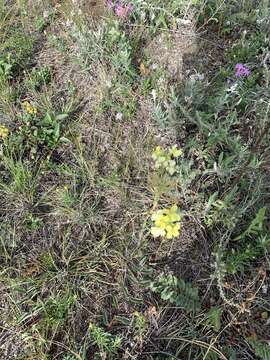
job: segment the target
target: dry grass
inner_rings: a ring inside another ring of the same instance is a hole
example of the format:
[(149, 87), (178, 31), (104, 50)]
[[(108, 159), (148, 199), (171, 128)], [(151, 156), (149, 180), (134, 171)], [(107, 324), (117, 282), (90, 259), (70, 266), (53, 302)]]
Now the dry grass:
[[(227, 77), (234, 76), (226, 48), (231, 40), (238, 47), (238, 34), (226, 34), (226, 9), (222, 7), (212, 14), (206, 4), (202, 4), (199, 10), (187, 1), (183, 9), (174, 1), (144, 4), (139, 1), (128, 19), (120, 20), (100, 1), (56, 1), (36, 2), (19, 0), (12, 3), (9, 15), (5, 11), (5, 2), (0, 3), (2, 49), (14, 58), (11, 75), (2, 75), (0, 61), (0, 101), (1, 123), (9, 127), (10, 137), (0, 143), (0, 214), (2, 223), (0, 233), (0, 360), (153, 359), (234, 359), (228, 347), (232, 348), (240, 360), (255, 359), (255, 352), (248, 342), (250, 337), (268, 341), (269, 303), (267, 298), (269, 262), (268, 247), (260, 248), (256, 239), (267, 235), (267, 225), (261, 221), (258, 237), (251, 238), (257, 253), (242, 264), (235, 239), (245, 231), (260, 208), (267, 205), (268, 191), (264, 176), (268, 145), (266, 136), (245, 170), (241, 166), (250, 155), (248, 145), (255, 142), (252, 136), (261, 133), (265, 126), (265, 77), (255, 55), (246, 61), (254, 72), (254, 83), (242, 83), (244, 91), (234, 96), (224, 90)], [(172, 274), (190, 284), (190, 297), (198, 287), (201, 309), (197, 312), (188, 310), (173, 298), (174, 290), (166, 297), (151, 291), (149, 285), (157, 280), (159, 276), (169, 279)], [(167, 208), (176, 203), (182, 214), (180, 235), (171, 240), (152, 237), (150, 233), (152, 211)], [(175, 176), (156, 170), (151, 156), (156, 145), (170, 149), (175, 143), (184, 149)], [(6, 46), (14, 29), (30, 37), (28, 44), (13, 40), (14, 50)], [(37, 119), (25, 115), (21, 103), (26, 99), (37, 108)], [(245, 135), (240, 124), (248, 116), (253, 130)], [(229, 261), (241, 262), (235, 273), (226, 271)], [(44, 116), (52, 113), (53, 125), (45, 124)], [(231, 185), (239, 173), (243, 175), (237, 188)], [(209, 310), (220, 311), (215, 319), (210, 317)], [(119, 336), (121, 346), (115, 350), (113, 345)], [(238, 258), (233, 258), (229, 248), (235, 248)], [(215, 28), (214, 19), (218, 17), (219, 29)], [(61, 134), (54, 139), (57, 126)], [(244, 238), (243, 247), (251, 240)], [(262, 40), (257, 33), (258, 47)]]

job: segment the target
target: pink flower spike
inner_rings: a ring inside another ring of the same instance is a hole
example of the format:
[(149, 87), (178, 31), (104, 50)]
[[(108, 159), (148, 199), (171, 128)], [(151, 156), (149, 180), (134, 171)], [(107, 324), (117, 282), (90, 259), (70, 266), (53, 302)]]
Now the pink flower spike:
[(121, 2), (118, 2), (115, 7), (115, 13), (118, 17), (122, 18), (126, 17), (125, 7), (123, 6)]
[(248, 77), (251, 73), (251, 72), (244, 64), (240, 63), (238, 63), (238, 65), (237, 63), (235, 67), (236, 73), (235, 71), (235, 76), (239, 78), (240, 77)]
[(127, 14), (130, 15), (130, 14), (133, 10), (133, 6), (130, 2), (127, 6)]
[(132, 11), (133, 10), (133, 6), (132, 4), (124, 5), (120, 2), (118, 2), (115, 7), (115, 14), (119, 17), (123, 19), (128, 17)]
[(109, 9), (112, 9), (113, 5), (112, 0), (106, 0), (106, 4)]

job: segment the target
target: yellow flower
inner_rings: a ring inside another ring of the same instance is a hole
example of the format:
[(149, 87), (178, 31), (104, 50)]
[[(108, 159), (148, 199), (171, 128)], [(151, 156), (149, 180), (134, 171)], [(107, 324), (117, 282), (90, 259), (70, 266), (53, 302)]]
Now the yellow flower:
[(160, 168), (166, 170), (171, 176), (175, 174), (177, 170), (176, 161), (175, 159), (182, 155), (182, 150), (177, 148), (177, 145), (173, 145), (171, 149), (164, 150), (159, 146), (156, 147), (152, 155), (152, 157), (155, 162), (155, 168), (159, 169)]
[(170, 150), (170, 155), (176, 158), (182, 155), (183, 151), (182, 153), (182, 150), (177, 148), (177, 145), (174, 145)]
[(159, 227), (152, 227), (151, 229), (151, 233), (155, 239), (156, 238), (161, 236), (165, 236), (166, 233), (164, 229), (160, 229)]
[(24, 109), (26, 112), (27, 113), (31, 115), (36, 115), (37, 113), (37, 109), (27, 101), (25, 101), (21, 104), (23, 105)]
[(176, 171), (176, 164), (175, 160), (168, 160), (166, 163), (166, 169), (170, 175), (174, 175), (174, 174)]
[(158, 211), (154, 211), (156, 212), (152, 214), (151, 219), (154, 221), (158, 220), (161, 216), (163, 216), (165, 210), (156, 210)]
[(0, 138), (2, 138), (4, 140), (8, 137), (9, 133), (9, 129), (5, 126), (4, 125), (0, 125)]
[(157, 146), (154, 151), (152, 155), (152, 157), (155, 161), (156, 160), (161, 156), (164, 155), (164, 151), (162, 150), (160, 146)]
[(178, 210), (177, 205), (173, 205), (168, 211), (168, 215), (170, 222), (176, 222), (181, 220), (181, 216), (177, 213)]
[(179, 235), (180, 227), (180, 223), (181, 217), (178, 213), (178, 209), (177, 205), (174, 204), (171, 208), (167, 209), (157, 210), (151, 217), (152, 221), (154, 222), (154, 226), (151, 227), (151, 233), (155, 238), (161, 236), (166, 236), (167, 239), (171, 239)]
[(179, 236), (180, 226), (180, 225), (181, 224), (177, 223), (172, 225), (167, 225), (166, 230), (167, 234), (166, 232), (166, 238), (169, 239), (173, 239), (171, 238)]
[(168, 217), (165, 215), (161, 216), (158, 220), (155, 221), (155, 225), (160, 228), (162, 229), (166, 229), (166, 227), (168, 223)]
[(151, 215), (153, 216), (151, 217), (154, 222), (156, 227), (163, 229), (165, 229), (165, 228), (167, 224), (166, 219), (166, 214), (165, 216), (162, 210), (158, 210), (155, 214)]

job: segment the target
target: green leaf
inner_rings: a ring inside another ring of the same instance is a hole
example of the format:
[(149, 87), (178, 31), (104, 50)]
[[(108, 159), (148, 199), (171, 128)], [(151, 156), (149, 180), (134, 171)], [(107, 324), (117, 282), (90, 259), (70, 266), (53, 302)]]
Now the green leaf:
[(219, 360), (219, 356), (213, 351), (209, 350), (211, 351), (208, 351), (207, 356), (206, 354), (205, 360)]
[(48, 113), (47, 112), (43, 120), (44, 125), (45, 124), (52, 124), (53, 123), (53, 119), (51, 115)]
[(150, 285), (150, 289), (154, 292), (159, 293), (162, 300), (165, 300), (182, 308), (188, 311), (196, 311), (200, 310), (200, 300), (197, 288), (193, 287), (191, 283), (186, 283), (185, 281), (174, 276), (172, 274), (166, 275), (161, 275), (154, 281)]
[(242, 239), (249, 235), (258, 235), (263, 229), (263, 225), (265, 220), (266, 208), (267, 207), (263, 207), (262, 209), (261, 207), (256, 215), (256, 216), (251, 222), (246, 231), (240, 235), (234, 240), (237, 240)]
[(206, 213), (207, 213), (217, 199), (217, 198), (219, 194), (220, 193), (216, 192), (214, 193), (209, 197), (208, 202), (206, 206), (206, 210), (205, 208)]
[(237, 355), (236, 351), (231, 347), (229, 346), (226, 346), (222, 347), (222, 352), (227, 356), (228, 360), (237, 360)]
[(209, 324), (213, 327), (215, 331), (219, 331), (221, 326), (221, 318), (223, 311), (221, 308), (217, 307), (212, 307), (208, 312), (206, 316), (207, 316), (207, 320)]
[(55, 126), (54, 133), (56, 139), (58, 139), (60, 135), (60, 125), (58, 122)]
[(68, 114), (59, 114), (54, 118), (59, 121), (66, 119), (68, 116)]
[(251, 345), (255, 352), (255, 355), (259, 357), (260, 359), (265, 360), (270, 360), (270, 345), (265, 342), (254, 340), (249, 338), (248, 340), (247, 338), (248, 343)]

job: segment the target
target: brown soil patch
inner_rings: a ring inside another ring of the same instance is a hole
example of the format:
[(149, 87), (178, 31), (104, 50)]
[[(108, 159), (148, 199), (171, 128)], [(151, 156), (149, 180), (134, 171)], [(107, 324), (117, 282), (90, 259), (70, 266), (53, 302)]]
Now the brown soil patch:
[(106, 10), (105, 1), (103, 0), (72, 0), (74, 5), (79, 7), (80, 11), (85, 15), (90, 15), (93, 19), (101, 17), (105, 14)]
[(147, 46), (144, 52), (146, 56), (150, 59), (152, 63), (165, 68), (172, 76), (176, 76), (178, 79), (182, 79), (183, 67), (183, 60), (185, 55), (194, 54), (197, 50), (196, 38), (195, 29), (194, 25), (191, 20), (187, 20), (184, 24), (180, 26), (178, 30), (171, 32), (163, 32), (154, 38)]

